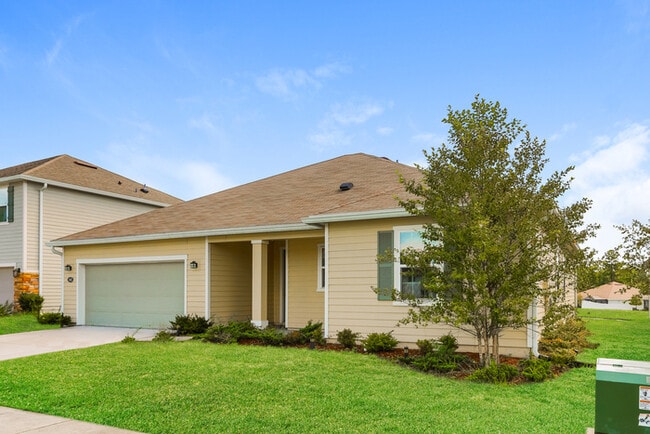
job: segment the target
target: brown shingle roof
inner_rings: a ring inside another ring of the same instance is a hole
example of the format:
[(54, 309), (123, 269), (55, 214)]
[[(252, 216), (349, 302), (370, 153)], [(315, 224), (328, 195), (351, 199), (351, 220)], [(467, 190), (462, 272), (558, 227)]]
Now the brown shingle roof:
[(630, 287), (622, 283), (616, 282), (611, 282), (583, 291), (580, 294), (583, 298), (588, 299), (602, 300), (604, 299), (612, 301), (625, 301), (631, 299), (632, 296), (640, 294), (640, 290), (638, 288)]
[[(136, 237), (146, 235), (163, 234), (217, 230), (301, 224), (304, 218), (311, 216), (344, 213), (361, 213), (382, 210), (398, 209), (397, 196), (405, 196), (404, 186), (399, 182), (399, 174), (409, 179), (419, 177), (419, 169), (378, 157), (359, 153), (344, 156), (304, 167), (219, 192), (193, 200), (150, 212), (63, 238), (58, 241), (68, 241), (98, 239), (117, 237)], [(354, 185), (349, 191), (341, 191), (339, 186), (346, 181)]]
[(87, 162), (67, 155), (60, 155), (53, 157), (6, 168), (0, 170), (0, 178), (19, 177), (27, 179), (33, 178), (75, 186), (98, 191), (111, 193), (163, 204), (173, 204), (181, 202), (181, 200), (158, 190), (146, 186), (147, 193), (142, 191), (143, 185), (125, 177), (119, 175)]

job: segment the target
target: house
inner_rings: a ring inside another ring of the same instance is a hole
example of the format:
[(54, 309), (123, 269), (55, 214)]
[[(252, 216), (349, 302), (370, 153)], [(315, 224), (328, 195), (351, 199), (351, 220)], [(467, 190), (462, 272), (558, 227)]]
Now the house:
[[(339, 157), (96, 228), (60, 238), (50, 244), (64, 250), (64, 310), (77, 324), (142, 327), (167, 327), (176, 314), (197, 314), (218, 321), (249, 320), (258, 326), (277, 325), (292, 329), (305, 326), (309, 320), (323, 322), (325, 336), (334, 340), (338, 331), (348, 328), (363, 335), (373, 332), (391, 332), (401, 343), (412, 344), (419, 339), (436, 338), (453, 331), (463, 350), (476, 351), (476, 339), (444, 324), (425, 327), (397, 326), (398, 321), (405, 317), (408, 307), (373, 287), (389, 287), (417, 293), (420, 289), (417, 282), (402, 281), (400, 261), (388, 264), (376, 261), (378, 253), (421, 243), (418, 230), (428, 219), (412, 216), (398, 206), (397, 197), (405, 198), (406, 194), (399, 178), (414, 179), (422, 175), (418, 169), (383, 158), (358, 153)], [(502, 353), (525, 357), (537, 345), (537, 332), (523, 328), (505, 332), (500, 341)]]
[(20, 292), (25, 291), (39, 293), (44, 297), (44, 310), (58, 311), (62, 305), (62, 251), (45, 246), (47, 241), (158, 208), (181, 202), (179, 199), (66, 154), (49, 158), (0, 169), (0, 304), (16, 301)]
[[(630, 300), (634, 295), (641, 295), (639, 288), (630, 287), (622, 283), (613, 281), (581, 292), (579, 294), (583, 308), (602, 309), (632, 310), (636, 307), (630, 304)], [(643, 309), (648, 309), (648, 295), (642, 296), (642, 303)]]

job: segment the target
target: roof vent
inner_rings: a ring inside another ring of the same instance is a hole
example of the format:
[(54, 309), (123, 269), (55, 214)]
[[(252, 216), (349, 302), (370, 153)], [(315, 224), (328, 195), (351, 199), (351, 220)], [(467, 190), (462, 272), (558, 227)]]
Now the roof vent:
[(353, 186), (353, 183), (349, 182), (344, 182), (346, 183), (342, 183), (339, 187), (340, 191), (346, 191), (350, 190)]

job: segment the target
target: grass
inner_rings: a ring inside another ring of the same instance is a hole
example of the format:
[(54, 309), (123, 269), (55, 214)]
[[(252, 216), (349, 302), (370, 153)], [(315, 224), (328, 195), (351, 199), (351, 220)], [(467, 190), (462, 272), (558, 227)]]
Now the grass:
[(34, 314), (17, 313), (7, 316), (0, 317), (0, 335), (50, 329), (61, 327), (58, 325), (39, 324)]
[[(586, 427), (593, 426), (595, 374), (594, 368), (578, 368), (546, 383), (511, 386), (478, 384), (433, 376), (406, 369), (376, 357), (346, 352), (325, 352), (300, 349), (208, 344), (197, 341), (184, 342), (116, 344), (0, 362), (0, 405), (57, 415), (151, 433), (248, 432), (439, 432), (446, 433), (539, 432), (584, 433)], [(588, 311), (582, 311), (600, 347), (580, 355), (582, 361), (595, 361), (597, 357), (632, 358), (650, 360), (650, 349), (632, 335), (647, 331), (650, 321), (636, 312), (623, 312), (614, 316)], [(623, 353), (618, 352), (626, 346), (636, 347)]]

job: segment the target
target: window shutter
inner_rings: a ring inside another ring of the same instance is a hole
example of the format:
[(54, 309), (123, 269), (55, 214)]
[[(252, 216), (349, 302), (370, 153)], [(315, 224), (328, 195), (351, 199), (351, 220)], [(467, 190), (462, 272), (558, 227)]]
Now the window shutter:
[(7, 189), (7, 222), (13, 222), (14, 220), (14, 186), (10, 184)]
[(392, 300), (392, 295), (394, 287), (394, 262), (388, 258), (384, 258), (380, 256), (393, 251), (393, 231), (380, 231), (378, 234), (378, 265), (377, 290), (378, 300)]

